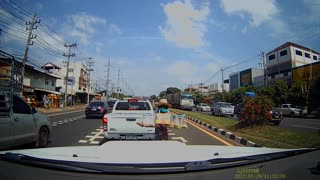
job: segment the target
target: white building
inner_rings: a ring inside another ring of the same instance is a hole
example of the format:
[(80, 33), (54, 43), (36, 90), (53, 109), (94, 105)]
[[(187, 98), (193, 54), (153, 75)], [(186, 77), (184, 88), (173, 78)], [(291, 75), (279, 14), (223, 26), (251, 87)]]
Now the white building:
[(267, 76), (267, 84), (273, 84), (277, 80), (283, 80), (287, 81), (290, 86), (292, 83), (292, 68), (298, 67), (315, 62), (320, 61), (320, 53), (316, 51), (311, 49), (291, 42), (287, 42), (271, 51), (266, 54), (266, 62), (267, 68), (266, 72)]
[[(70, 95), (77, 96), (80, 101), (81, 102), (85, 103), (88, 91), (88, 76), (89, 76), (87, 67), (84, 63), (76, 61), (70, 61), (69, 65), (68, 80), (68, 84), (67, 93)], [(61, 67), (61, 68), (57, 66), (52, 63), (48, 63), (43, 66), (43, 70), (44, 69), (62, 78), (57, 80), (57, 85), (55, 86), (60, 87), (60, 88), (59, 92), (64, 93), (65, 93), (65, 79), (67, 70), (66, 66)], [(95, 94), (94, 90), (93, 83), (94, 82), (90, 81), (90, 95), (94, 95)], [(91, 73), (92, 75), (92, 70)]]
[(192, 85), (194, 86), (189, 86), (189, 87), (184, 89), (184, 92), (190, 92), (188, 93), (196, 92), (205, 96), (208, 96), (209, 94), (208, 86)]
[[(214, 95), (218, 92), (222, 92), (223, 91), (222, 87), (222, 83), (216, 83), (209, 85), (209, 93), (210, 95)], [(224, 86), (224, 92), (229, 92), (229, 83), (225, 83), (223, 84)]]

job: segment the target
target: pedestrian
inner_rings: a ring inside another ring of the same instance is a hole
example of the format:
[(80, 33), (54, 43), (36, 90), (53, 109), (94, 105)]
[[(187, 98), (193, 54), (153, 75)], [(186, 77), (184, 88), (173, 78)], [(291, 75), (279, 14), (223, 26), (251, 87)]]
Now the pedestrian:
[(48, 96), (44, 95), (43, 94), (42, 103), (43, 108), (47, 108), (47, 97)]
[(47, 98), (47, 109), (49, 109), (51, 102), (49, 98)]

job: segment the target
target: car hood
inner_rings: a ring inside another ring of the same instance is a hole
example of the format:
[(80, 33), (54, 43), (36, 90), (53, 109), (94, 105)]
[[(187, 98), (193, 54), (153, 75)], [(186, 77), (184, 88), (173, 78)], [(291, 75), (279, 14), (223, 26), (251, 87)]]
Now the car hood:
[(0, 155), (8, 152), (13, 153), (17, 153), (38, 158), (47, 159), (66, 161), (99, 163), (114, 163), (118, 164), (127, 163), (132, 164), (139, 163), (168, 163), (185, 162), (204, 161), (216, 158), (232, 158), (241, 157), (271, 153), (289, 151), (289, 149), (283, 149), (259, 147), (220, 146), (216, 145), (189, 145), (176, 141), (111, 141), (99, 146), (81, 146), (59, 147), (50, 148), (32, 149), (20, 150), (0, 151)]

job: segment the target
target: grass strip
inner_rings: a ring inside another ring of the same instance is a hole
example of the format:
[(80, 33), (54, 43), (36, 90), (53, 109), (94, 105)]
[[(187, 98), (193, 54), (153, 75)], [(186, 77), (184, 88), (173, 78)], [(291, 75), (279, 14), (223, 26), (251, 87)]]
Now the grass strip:
[(201, 113), (197, 112), (186, 111), (174, 109), (170, 110), (177, 113), (183, 113), (189, 116), (216, 127), (224, 129), (232, 132), (236, 135), (266, 147), (279, 148), (292, 148), (315, 147), (320, 148), (320, 138), (319, 134), (310, 133), (308, 132), (304, 132), (282, 128), (278, 126), (268, 125), (248, 127), (239, 129), (234, 126), (239, 122), (233, 119), (225, 117), (219, 117)]

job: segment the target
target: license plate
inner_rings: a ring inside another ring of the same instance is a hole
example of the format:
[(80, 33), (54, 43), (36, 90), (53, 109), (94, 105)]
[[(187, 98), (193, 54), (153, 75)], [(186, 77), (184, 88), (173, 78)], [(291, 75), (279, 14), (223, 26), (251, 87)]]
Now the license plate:
[(275, 118), (279, 118), (279, 116), (275, 116)]
[(136, 136), (126, 136), (126, 139), (131, 140), (137, 139)]
[(93, 108), (92, 111), (96, 111), (97, 110)]

